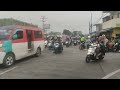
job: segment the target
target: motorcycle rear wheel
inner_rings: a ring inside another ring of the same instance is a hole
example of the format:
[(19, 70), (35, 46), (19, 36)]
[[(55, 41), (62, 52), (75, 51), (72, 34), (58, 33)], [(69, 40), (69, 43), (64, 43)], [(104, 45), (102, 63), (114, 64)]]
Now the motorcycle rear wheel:
[(117, 48), (113, 48), (113, 52), (117, 52)]
[(87, 55), (86, 58), (86, 63), (89, 63), (90, 61), (91, 60), (89, 55)]

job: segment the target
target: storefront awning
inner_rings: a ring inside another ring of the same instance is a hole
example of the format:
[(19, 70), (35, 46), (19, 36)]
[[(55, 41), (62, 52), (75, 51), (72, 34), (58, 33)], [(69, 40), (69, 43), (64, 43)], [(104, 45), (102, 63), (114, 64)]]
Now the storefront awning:
[(111, 31), (115, 28), (107, 28), (109, 29), (104, 29), (99, 32), (106, 32)]
[(102, 30), (99, 32), (107, 32), (107, 30)]

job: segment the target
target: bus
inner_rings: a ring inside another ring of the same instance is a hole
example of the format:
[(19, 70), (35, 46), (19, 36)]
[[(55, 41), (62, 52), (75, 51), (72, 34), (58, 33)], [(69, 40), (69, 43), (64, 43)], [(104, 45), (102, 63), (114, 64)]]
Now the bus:
[(41, 53), (44, 49), (44, 32), (39, 28), (32, 27), (26, 26), (12, 25), (8, 25), (10, 26), (6, 26), (0, 27), (0, 64), (1, 64), (5, 67), (9, 67), (13, 65), (15, 61), (15, 60), (19, 60), (26, 57), (33, 55), (37, 56), (37, 57), (41, 55)]

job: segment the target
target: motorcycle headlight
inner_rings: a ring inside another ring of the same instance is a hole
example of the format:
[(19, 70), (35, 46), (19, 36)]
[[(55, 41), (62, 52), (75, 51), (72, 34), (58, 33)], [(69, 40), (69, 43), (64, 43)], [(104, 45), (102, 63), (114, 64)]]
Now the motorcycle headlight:
[(4, 52), (5, 51), (4, 48), (0, 47), (0, 52)]

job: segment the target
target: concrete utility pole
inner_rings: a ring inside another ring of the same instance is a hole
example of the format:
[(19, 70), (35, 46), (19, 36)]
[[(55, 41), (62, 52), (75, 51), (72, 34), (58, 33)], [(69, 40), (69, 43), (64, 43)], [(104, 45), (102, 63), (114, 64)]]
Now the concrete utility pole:
[(89, 21), (89, 35), (91, 32), (91, 23)]
[(45, 31), (44, 25), (45, 19), (48, 19), (44, 17), (46, 16), (41, 16), (42, 18), (41, 17), (43, 29)]
[(91, 16), (91, 33), (92, 31), (92, 12), (90, 10)]

